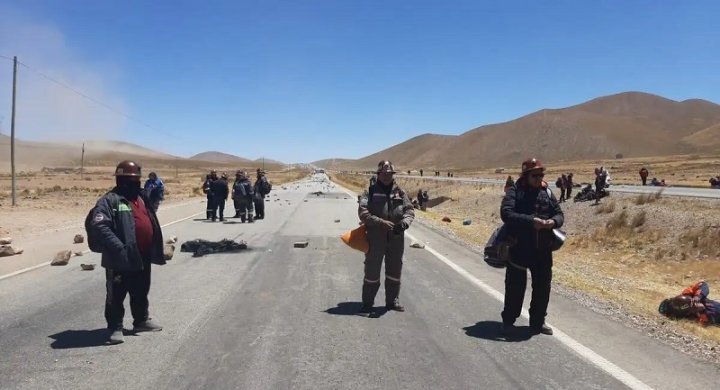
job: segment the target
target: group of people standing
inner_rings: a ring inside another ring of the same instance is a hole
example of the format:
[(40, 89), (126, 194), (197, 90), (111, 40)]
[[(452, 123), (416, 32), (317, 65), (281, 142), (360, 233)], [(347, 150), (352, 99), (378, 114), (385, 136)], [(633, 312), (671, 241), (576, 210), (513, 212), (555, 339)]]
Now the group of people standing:
[(556, 181), (556, 186), (560, 191), (560, 195), (559, 202), (561, 203), (571, 199), (572, 189), (574, 184), (573, 181), (573, 173), (568, 173), (566, 174), (562, 174)]
[(213, 221), (224, 221), (225, 201), (230, 197), (233, 201), (235, 212), (233, 218), (240, 218), (242, 223), (251, 223), (256, 220), (265, 218), (265, 197), (270, 193), (272, 186), (268, 180), (265, 171), (258, 168), (256, 172), (256, 179), (254, 185), (246, 172), (240, 170), (236, 171), (235, 181), (231, 188), (228, 181), (228, 175), (224, 172), (218, 177), (216, 170), (212, 170), (206, 177), (202, 189), (207, 197), (206, 219)]

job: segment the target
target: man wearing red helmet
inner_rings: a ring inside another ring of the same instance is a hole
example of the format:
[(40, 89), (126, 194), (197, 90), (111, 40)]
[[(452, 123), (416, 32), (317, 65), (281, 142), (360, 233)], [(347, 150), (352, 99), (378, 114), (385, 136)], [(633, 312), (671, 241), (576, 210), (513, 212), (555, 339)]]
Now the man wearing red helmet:
[(124, 299), (129, 293), (131, 311), (133, 318), (133, 332), (158, 331), (163, 329), (150, 320), (148, 309), (149, 305), (148, 296), (151, 279), (151, 263), (161, 265), (166, 263), (163, 256), (163, 240), (161, 228), (154, 210), (151, 206), (150, 200), (142, 190), (140, 185), (141, 167), (132, 161), (122, 161), (115, 169), (116, 187), (102, 197), (91, 211), (86, 224), (89, 245), (94, 250), (102, 253), (101, 264), (106, 270), (106, 292), (105, 315), (109, 332), (109, 343), (118, 344), (124, 341), (123, 335)]
[(508, 189), (501, 204), (501, 218), (507, 227), (509, 235), (518, 241), (510, 250), (511, 259), (506, 269), (504, 309), (502, 313), (503, 331), (506, 336), (512, 332), (514, 323), (521, 313), (527, 281), (527, 268), (532, 274), (532, 298), (530, 308), (530, 327), (535, 333), (552, 334), (553, 330), (544, 324), (550, 296), (552, 273), (552, 255), (553, 229), (562, 227), (564, 216), (558, 202), (543, 179), (545, 169), (539, 160), (533, 158), (522, 162), (521, 176), (513, 186)]
[(395, 171), (391, 161), (382, 161), (378, 164), (377, 175), (377, 181), (369, 186), (367, 194), (360, 198), (358, 213), (360, 219), (365, 226), (369, 245), (369, 249), (365, 257), (364, 280), (362, 291), (362, 305), (359, 314), (365, 316), (370, 316), (373, 311), (374, 300), (380, 286), (381, 270), (383, 259), (385, 260), (385, 282), (386, 310), (405, 311), (404, 307), (400, 305), (399, 299), (402, 265), (402, 259), (404, 251), (404, 231), (408, 229), (414, 218), (414, 208), (406, 193), (397, 184), (393, 178)]

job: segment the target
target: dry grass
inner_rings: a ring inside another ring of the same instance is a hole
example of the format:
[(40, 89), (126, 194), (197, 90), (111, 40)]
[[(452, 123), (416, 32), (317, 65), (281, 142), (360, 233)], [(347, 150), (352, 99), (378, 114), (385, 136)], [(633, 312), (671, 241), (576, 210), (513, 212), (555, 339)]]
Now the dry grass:
[(654, 193), (644, 194), (639, 194), (635, 200), (635, 204), (638, 205), (642, 205), (650, 203), (654, 203), (660, 199), (662, 195), (663, 189), (662, 189)]
[(607, 202), (599, 204), (595, 209), (595, 214), (611, 214), (615, 211), (616, 203), (615, 201), (609, 201), (611, 202)]

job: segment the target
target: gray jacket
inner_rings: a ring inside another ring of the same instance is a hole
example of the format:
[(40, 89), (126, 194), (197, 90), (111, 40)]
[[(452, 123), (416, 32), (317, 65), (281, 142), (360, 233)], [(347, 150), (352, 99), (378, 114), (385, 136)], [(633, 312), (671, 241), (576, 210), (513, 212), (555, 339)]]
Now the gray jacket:
[(414, 220), (414, 208), (406, 193), (394, 183), (389, 193), (387, 194), (379, 182), (370, 186), (367, 194), (361, 197), (358, 211), (359, 217), (366, 226), (369, 240), (374, 236), (386, 235), (387, 231), (382, 224), (383, 220), (391, 221), (396, 225), (401, 225), (403, 230), (407, 229)]
[(136, 242), (135, 225), (132, 209), (127, 199), (119, 194), (114, 189), (98, 200), (93, 211), (93, 218), (91, 226), (102, 240), (103, 246), (101, 265), (106, 268), (121, 272), (136, 272), (142, 270), (148, 262), (160, 265), (166, 264), (163, 254), (164, 247), (162, 232), (155, 212), (150, 205), (150, 201), (144, 193), (140, 195), (144, 202), (148, 211), (153, 229), (152, 249), (149, 258), (143, 259)]

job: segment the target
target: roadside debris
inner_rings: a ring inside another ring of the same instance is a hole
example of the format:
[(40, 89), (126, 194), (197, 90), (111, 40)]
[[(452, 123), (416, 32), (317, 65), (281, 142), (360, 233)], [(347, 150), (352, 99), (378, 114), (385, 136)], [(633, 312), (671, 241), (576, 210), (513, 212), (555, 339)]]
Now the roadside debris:
[(414, 242), (410, 244), (410, 247), (413, 248), (423, 249), (425, 248), (425, 244), (416, 242)]
[(463, 225), (468, 226), (466, 225), (471, 225), (472, 222), (471, 219), (467, 219), (463, 220)]
[(170, 244), (166, 244), (165, 246), (164, 244), (164, 252), (163, 256), (166, 261), (170, 260), (173, 258), (175, 249), (175, 245)]
[(184, 242), (181, 246), (181, 252), (192, 252), (194, 257), (200, 257), (208, 254), (226, 252), (236, 252), (242, 250), (248, 249), (247, 243), (244, 241), (237, 242), (233, 240), (225, 239), (218, 241), (211, 241), (200, 239), (193, 240)]
[(82, 256), (84, 255), (83, 251), (76, 251), (75, 253), (74, 251), (74, 256)]
[(172, 237), (167, 240), (166, 239), (166, 244), (173, 244), (177, 243), (178, 239), (177, 236), (172, 236)]
[(68, 250), (64, 250), (57, 253), (51, 263), (52, 266), (64, 266), (68, 264), (70, 259), (72, 255), (72, 251)]
[(342, 221), (339, 219), (335, 219), (334, 221), (335, 223), (339, 223)]
[(2, 237), (4, 238), (0, 238), (0, 245), (10, 245), (12, 242), (12, 238), (8, 237)]
[(452, 220), (448, 217), (446, 216), (442, 218), (443, 223), (444, 222), (448, 222), (449, 224)]
[(74, 244), (79, 244), (84, 242), (84, 236), (81, 234), (76, 234), (73, 240)]
[(85, 271), (91, 271), (95, 269), (95, 264), (91, 264), (93, 263), (89, 264), (80, 264), (82, 270)]
[(309, 242), (307, 241), (297, 241), (299, 242), (295, 242), (294, 245), (295, 248), (306, 248), (309, 244)]
[(318, 196), (319, 198), (319, 196), (325, 194), (321, 191), (315, 191), (317, 192), (313, 192), (310, 194)]
[(23, 249), (12, 245), (6, 244), (8, 245), (0, 245), (0, 257), (6, 257), (16, 255), (23, 253)]

